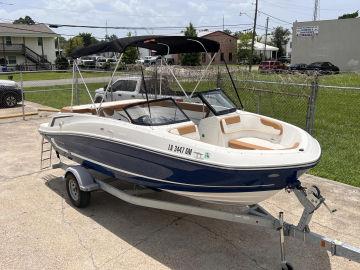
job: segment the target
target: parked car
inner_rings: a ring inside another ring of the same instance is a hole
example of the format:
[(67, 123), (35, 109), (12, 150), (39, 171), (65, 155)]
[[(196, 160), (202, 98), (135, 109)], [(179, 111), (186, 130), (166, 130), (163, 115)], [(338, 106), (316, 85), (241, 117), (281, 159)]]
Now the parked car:
[(103, 69), (101, 68), (105, 68), (106, 64), (106, 60), (108, 60), (104, 57), (98, 57), (96, 61), (95, 67), (98, 68)]
[(144, 64), (144, 62), (145, 60), (141, 58), (138, 59), (134, 62), (137, 64)]
[(307, 71), (308, 73), (312, 73), (316, 72), (320, 74), (338, 74), (340, 71), (339, 67), (336, 66), (329, 62), (315, 62), (307, 66)]
[(14, 81), (8, 80), (0, 80), (0, 104), (4, 107), (15, 107), (19, 101), (20, 102), (22, 99), (22, 90), (21, 90), (19, 85)]
[(81, 57), (79, 60), (78, 65), (83, 67), (90, 68), (95, 68), (97, 57), (93, 56), (87, 56), (85, 57)]
[(293, 64), (289, 66), (289, 70), (293, 72), (297, 72), (304, 73), (307, 69), (307, 64), (301, 63), (297, 63), (299, 64)]
[(146, 56), (144, 60), (144, 64), (147, 65), (155, 65), (159, 60), (160, 62), (161, 57), (162, 56)]
[[(134, 76), (132, 77), (126, 77), (120, 78), (113, 83), (110, 88), (105, 95), (105, 90), (107, 86), (95, 90), (95, 95), (94, 99), (96, 103), (100, 103), (103, 99), (103, 102), (120, 100), (135, 99), (143, 99), (146, 97), (144, 84), (141, 76)], [(155, 98), (155, 96), (158, 98), (171, 96), (177, 99), (183, 98), (179, 96), (178, 97), (176, 92), (171, 90), (168, 82), (166, 78), (162, 78), (161, 84), (161, 96), (159, 91), (160, 87), (160, 80), (149, 77), (145, 77), (146, 89), (149, 95), (149, 98)]]
[(259, 70), (261, 73), (270, 72), (281, 72), (287, 69), (286, 65), (280, 62), (281, 61), (262, 61), (259, 66)]

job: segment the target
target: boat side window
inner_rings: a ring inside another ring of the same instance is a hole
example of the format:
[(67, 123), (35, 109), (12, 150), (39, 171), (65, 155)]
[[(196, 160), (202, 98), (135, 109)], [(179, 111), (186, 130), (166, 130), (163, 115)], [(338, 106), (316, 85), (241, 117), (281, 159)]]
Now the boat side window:
[(129, 106), (124, 109), (132, 123), (139, 125), (146, 125), (150, 126), (163, 125), (167, 125), (184, 122), (190, 121), (186, 114), (180, 109), (173, 99), (170, 98), (166, 99), (162, 99), (152, 100), (148, 102), (144, 102), (140, 104), (132, 105)]
[(124, 91), (131, 92), (135, 91), (136, 86), (137, 82), (136, 80), (119, 80), (112, 84), (111, 88), (112, 92), (120, 91)]
[(200, 93), (199, 96), (200, 98), (203, 102), (211, 111), (214, 115), (221, 115), (231, 113), (236, 111), (236, 107), (228, 97), (224, 94), (222, 90), (218, 89), (219, 90), (214, 90), (206, 92)]

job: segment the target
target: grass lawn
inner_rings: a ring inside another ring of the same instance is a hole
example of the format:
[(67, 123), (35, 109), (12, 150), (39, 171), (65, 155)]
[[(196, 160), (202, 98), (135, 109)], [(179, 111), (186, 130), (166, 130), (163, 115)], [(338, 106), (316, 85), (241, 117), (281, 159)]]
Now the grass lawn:
[[(49, 80), (60, 79), (67, 79), (72, 78), (72, 72), (70, 71), (46, 71), (42, 72), (24, 72), (23, 75), (23, 81)], [(83, 71), (82, 74), (85, 77), (104, 77), (109, 76), (112, 74), (109, 72), (99, 72)], [(17, 71), (17, 73), (12, 73), (2, 74), (0, 75), (0, 79), (8, 79), (8, 76), (13, 76), (13, 80), (19, 82), (20, 80), (20, 75)]]
[[(72, 93), (71, 89), (71, 85), (58, 85), (54, 86), (49, 86), (45, 88), (43, 87), (31, 87), (25, 89), (25, 99), (28, 101), (35, 102), (47, 106), (60, 109), (71, 104), (71, 97)], [(84, 104), (91, 103), (91, 100), (84, 86), (80, 84), (79, 89), (79, 103)], [(89, 83), (87, 85), (93, 97), (94, 95), (94, 90), (104, 86), (104, 83)], [(51, 90), (53, 91), (41, 92), (36, 92), (40, 90)], [(74, 96), (74, 105), (76, 100)]]
[[(309, 173), (319, 176), (360, 187), (360, 109), (360, 90), (344, 90), (320, 88), (316, 108), (315, 137), (320, 143), (322, 147), (322, 157), (320, 163), (314, 168)], [(307, 105), (307, 97), (310, 93), (310, 86), (291, 86), (284, 84), (274, 84), (237, 82), (239, 93), (246, 110), (259, 113), (286, 121), (305, 129)], [(38, 103), (57, 108), (70, 105), (71, 90), (64, 90), (41, 93), (26, 92), (26, 99)], [(241, 73), (234, 76), (237, 80), (246, 79), (252, 79), (282, 82), (295, 82), (311, 84), (312, 77), (300, 75), (259, 74), (255, 71), (250, 78)], [(360, 75), (350, 73), (327, 76), (320, 76), (319, 84), (341, 86), (360, 86)], [(229, 81), (224, 79), (223, 87), (235, 102), (240, 105)], [(198, 86), (199, 91), (216, 88), (216, 80), (203, 82)], [(89, 98), (83, 86), (81, 86), (79, 99), (81, 104), (90, 102)], [(194, 88), (195, 82), (182, 82), (183, 87), (189, 92)], [(97, 88), (102, 87), (103, 83), (87, 84), (92, 92)], [(71, 85), (49, 87), (46, 89), (71, 89)], [(253, 88), (271, 91), (258, 93)], [(41, 88), (28, 88), (27, 91), (45, 89)]]

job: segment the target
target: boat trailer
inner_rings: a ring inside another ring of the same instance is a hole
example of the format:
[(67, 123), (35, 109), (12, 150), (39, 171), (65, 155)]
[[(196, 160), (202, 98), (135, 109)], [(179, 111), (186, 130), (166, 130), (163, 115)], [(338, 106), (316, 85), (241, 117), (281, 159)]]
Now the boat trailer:
[(294, 192), (304, 209), (301, 217), (297, 225), (290, 224), (284, 221), (284, 213), (280, 211), (277, 219), (259, 205), (252, 205), (243, 213), (239, 214), (197, 206), (183, 204), (143, 197), (140, 195), (157, 192), (159, 191), (138, 186), (134, 189), (119, 189), (106, 182), (106, 180), (101, 180), (90, 170), (80, 165), (68, 165), (60, 161), (59, 163), (51, 165), (53, 169), (60, 168), (65, 170), (65, 176), (67, 191), (71, 201), (76, 207), (86, 207), (90, 201), (90, 191), (102, 190), (128, 203), (140, 206), (205, 217), (244, 224), (259, 226), (279, 231), (280, 241), (281, 269), (289, 270), (294, 268), (286, 261), (285, 250), (285, 236), (295, 238), (319, 247), (328, 251), (334, 256), (339, 256), (360, 263), (360, 249), (339, 241), (311, 232), (309, 228), (309, 224), (313, 213), (323, 204), (331, 213), (337, 210), (330, 210), (325, 203), (325, 198), (320, 194), (320, 190), (315, 186), (309, 188), (299, 187), (292, 188), (287, 192)]

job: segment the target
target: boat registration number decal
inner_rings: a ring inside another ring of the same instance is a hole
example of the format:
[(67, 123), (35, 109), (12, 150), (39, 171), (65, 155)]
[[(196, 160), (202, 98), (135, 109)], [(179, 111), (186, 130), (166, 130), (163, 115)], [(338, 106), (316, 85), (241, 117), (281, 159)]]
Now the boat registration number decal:
[(175, 145), (171, 144), (170, 145), (169, 143), (168, 148), (169, 151), (181, 154), (185, 154), (191, 156), (193, 151), (193, 149), (191, 148), (186, 147), (182, 146)]

